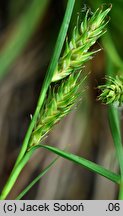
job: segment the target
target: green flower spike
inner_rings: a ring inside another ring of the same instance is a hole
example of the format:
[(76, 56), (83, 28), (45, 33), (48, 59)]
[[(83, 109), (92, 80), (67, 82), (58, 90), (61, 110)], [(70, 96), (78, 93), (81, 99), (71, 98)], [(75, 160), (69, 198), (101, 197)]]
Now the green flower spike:
[(102, 92), (99, 97), (99, 101), (100, 99), (103, 103), (108, 104), (112, 104), (116, 106), (121, 107), (123, 104), (123, 77), (116, 76), (116, 78), (108, 77), (107, 80), (107, 84), (99, 86), (98, 87)]
[(35, 129), (34, 130), (31, 136), (30, 143), (29, 141), (29, 146), (34, 146), (38, 144), (51, 129), (54, 124), (55, 124), (70, 112), (71, 108), (80, 94), (78, 90), (81, 83), (82, 81), (83, 83), (84, 79), (79, 79), (81, 72), (77, 73), (74, 73), (71, 75), (69, 77), (66, 81), (62, 81), (60, 86), (52, 89), (50, 87), (48, 94), (48, 96), (43, 107), (39, 118)]
[[(79, 78), (81, 73), (80, 69), (82, 68), (85, 62), (92, 58), (93, 54), (98, 51), (90, 52), (89, 49), (96, 41), (101, 35), (105, 33), (105, 27), (108, 21), (105, 20), (106, 15), (108, 14), (112, 7), (107, 7), (105, 11), (103, 7), (100, 7), (89, 19), (88, 15), (89, 11), (87, 12), (83, 22), (79, 24), (74, 28), (72, 38), (70, 42), (66, 41), (66, 48), (62, 57), (60, 58), (52, 80), (52, 82), (59, 81), (56, 86), (50, 86), (47, 96), (45, 99), (44, 104), (40, 112), (40, 116), (39, 116), (34, 129), (31, 136), (28, 147), (28, 151), (33, 146), (38, 145), (49, 131), (50, 131), (54, 124), (55, 124), (70, 112), (72, 107), (74, 106), (79, 95), (79, 89), (80, 83), (82, 83), (84, 79)], [(79, 20), (76, 22), (79, 23)]]
[(110, 7), (105, 10), (103, 6), (97, 9), (95, 13), (90, 17), (89, 14), (89, 10), (88, 10), (82, 23), (79, 23), (79, 16), (77, 20), (77, 24), (75, 27), (73, 31), (72, 37), (69, 43), (67, 38), (66, 43), (66, 48), (64, 52), (62, 57), (60, 58), (53, 76), (52, 81), (53, 82), (55, 82), (67, 76), (76, 70), (82, 68), (85, 62), (91, 59), (93, 54), (98, 51), (92, 52), (89, 51), (90, 47), (94, 44), (99, 37), (105, 33), (105, 27), (109, 20), (107, 21), (106, 22), (105, 18), (111, 9), (111, 4)]

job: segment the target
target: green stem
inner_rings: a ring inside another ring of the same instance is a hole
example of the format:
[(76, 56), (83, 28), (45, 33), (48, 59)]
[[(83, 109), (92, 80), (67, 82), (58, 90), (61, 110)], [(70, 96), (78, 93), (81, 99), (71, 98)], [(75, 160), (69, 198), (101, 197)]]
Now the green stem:
[(7, 196), (12, 188), (15, 182), (21, 171), (29, 160), (33, 153), (35, 149), (30, 150), (32, 151), (27, 152), (18, 165), (14, 167), (14, 169), (12, 171), (6, 184), (2, 191), (1, 195), (0, 196), (0, 200), (4, 200)]
[(67, 6), (65, 14), (61, 28), (59, 34), (55, 48), (55, 50), (48, 69), (46, 78), (45, 78), (40, 94), (37, 106), (31, 122), (27, 131), (22, 147), (21, 151), (19, 155), (16, 163), (18, 163), (21, 159), (25, 153), (27, 149), (28, 143), (33, 129), (35, 125), (35, 123), (39, 115), (40, 110), (43, 104), (45, 97), (47, 91), (49, 86), (52, 79), (53, 74), (59, 58), (63, 45), (66, 35), (69, 25), (75, 1), (76, 0), (69, 0)]
[(122, 176), (120, 185), (119, 190), (119, 194), (118, 198), (119, 200), (123, 200), (123, 178)]
[(64, 42), (69, 25), (71, 17), (75, 2), (75, 0), (68, 0), (67, 6), (66, 9), (65, 14), (60, 30), (56, 44), (53, 56), (47, 72), (46, 77), (43, 84), (40, 94), (36, 109), (30, 124), (25, 137), (20, 153), (17, 159), (13, 169), (7, 182), (2, 192), (0, 198), (4, 200), (12, 188), (18, 176), (25, 165), (31, 156), (32, 155), (31, 153), (29, 154), (26, 153), (28, 145), (29, 140), (37, 119), (39, 115), (40, 110), (43, 104), (45, 97), (47, 91), (49, 86), (52, 79), (53, 74), (59, 58)]
[(120, 186), (119, 195), (119, 199), (123, 200), (123, 148), (122, 144), (120, 131), (119, 118), (118, 112), (117, 108), (114, 108), (114, 107), (110, 105), (108, 110), (109, 122), (111, 130), (112, 136), (113, 138), (116, 151), (118, 160), (119, 162), (121, 177)]
[[(108, 115), (110, 128), (113, 139), (116, 152), (119, 164), (120, 170), (121, 180), (120, 178), (119, 197), (117, 197), (121, 200), (123, 200), (123, 150), (121, 134), (120, 128), (120, 124), (119, 113), (118, 108), (116, 108), (112, 105), (110, 105), (108, 109)], [(107, 58), (107, 75), (109, 75), (113, 77), (115, 73), (115, 69), (113, 64), (114, 62), (112, 64), (113, 59), (117, 58), (114, 52), (111, 49), (112, 55), (112, 62), (111, 60), (108, 55)], [(120, 60), (119, 62), (119, 68), (120, 66)], [(113, 48), (113, 43), (112, 46)], [(109, 39), (110, 41), (110, 38)], [(122, 64), (121, 65), (122, 67)]]

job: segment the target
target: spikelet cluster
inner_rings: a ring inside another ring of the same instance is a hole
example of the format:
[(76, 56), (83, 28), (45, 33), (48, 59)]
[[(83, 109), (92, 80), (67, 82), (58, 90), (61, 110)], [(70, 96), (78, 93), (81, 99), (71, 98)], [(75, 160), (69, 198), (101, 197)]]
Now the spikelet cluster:
[(109, 77), (107, 79), (107, 83), (104, 85), (102, 85), (98, 87), (102, 92), (99, 97), (99, 101), (100, 99), (103, 103), (108, 104), (112, 104), (118, 107), (121, 107), (123, 104), (123, 77), (116, 76), (115, 78)]
[(79, 92), (78, 90), (81, 82), (80, 81), (79, 79), (80, 73), (74, 73), (76, 74), (71, 74), (67, 80), (66, 81), (62, 81), (59, 87), (56, 86), (56, 87), (52, 89), (50, 88), (49, 90), (47, 100), (46, 98), (44, 106), (41, 111), (40, 117), (38, 120), (37, 125), (32, 134), (30, 141), (30, 146), (37, 145), (40, 141), (40, 140), (44, 138), (46, 134), (50, 131), (53, 125), (59, 121), (70, 112), (71, 108), (75, 102), (76, 99), (78, 98)]
[(45, 136), (51, 129), (55, 123), (57, 123), (60, 119), (68, 114), (75, 103), (79, 95), (79, 91), (78, 90), (81, 82), (80, 75), (80, 70), (85, 62), (92, 58), (92, 55), (96, 52), (90, 52), (89, 49), (96, 41), (105, 31), (105, 27), (107, 23), (105, 19), (111, 8), (112, 7), (105, 8), (101, 7), (93, 14), (91, 18), (88, 15), (89, 11), (87, 11), (86, 15), (83, 22), (77, 25), (74, 29), (72, 36), (71, 42), (66, 41), (66, 48), (62, 57), (60, 58), (52, 79), (52, 82), (58, 82), (55, 88), (50, 87), (48, 94), (44, 102), (44, 105), (40, 111), (40, 115), (37, 121), (29, 142), (28, 149), (29, 149), (33, 146), (38, 145)]
[(98, 51), (93, 52), (89, 52), (90, 47), (94, 44), (99, 37), (105, 33), (105, 27), (108, 21), (107, 22), (105, 18), (109, 12), (111, 8), (111, 6), (105, 10), (104, 10), (103, 6), (99, 8), (98, 8), (94, 14), (90, 17), (89, 16), (89, 9), (87, 12), (83, 21), (84, 22), (79, 23), (79, 19), (78, 17), (77, 24), (73, 31), (72, 37), (69, 43), (68, 44), (68, 40), (66, 40), (66, 48), (62, 57), (60, 58), (54, 73), (54, 75), (51, 82), (55, 82), (61, 79), (62, 79), (78, 69), (82, 68), (82, 67), (85, 63), (87, 61), (91, 59), (93, 54)]

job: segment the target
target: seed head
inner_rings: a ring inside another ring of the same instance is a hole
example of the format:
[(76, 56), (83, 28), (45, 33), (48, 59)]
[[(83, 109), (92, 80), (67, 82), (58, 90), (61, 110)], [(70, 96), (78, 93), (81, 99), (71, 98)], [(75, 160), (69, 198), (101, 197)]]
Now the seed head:
[(80, 94), (78, 90), (81, 83), (85, 79), (79, 80), (80, 72), (78, 73), (74, 73), (69, 76), (66, 81), (62, 81), (60, 86), (58, 88), (57, 86), (52, 89), (52, 88), (49, 89), (48, 96), (46, 99), (43, 107), (40, 114), (40, 118), (38, 120), (34, 130), (33, 130), (29, 144), (29, 148), (38, 144), (51, 129), (53, 125), (57, 123), (63, 117), (67, 115), (70, 111), (76, 100), (79, 96), (79, 94)]
[(106, 15), (107, 15), (111, 8), (107, 8), (105, 11), (102, 7), (93, 14), (90, 19), (88, 15), (89, 11), (87, 12), (83, 22), (79, 24), (79, 18), (77, 21), (77, 26), (74, 28), (71, 41), (68, 44), (68, 39), (66, 39), (66, 47), (63, 56), (59, 60), (56, 68), (54, 74), (52, 81), (53, 82), (59, 81), (55, 87), (50, 86), (47, 96), (45, 99), (43, 107), (41, 108), (40, 115), (37, 121), (34, 129), (31, 135), (30, 142), (29, 140), (28, 150), (33, 146), (38, 145), (55, 124), (70, 112), (72, 107), (75, 105), (76, 101), (80, 94), (79, 89), (80, 84), (82, 83), (84, 79), (80, 79), (81, 70), (80, 70), (83, 66), (85, 62), (92, 58), (92, 55), (98, 51), (90, 52), (89, 49), (96, 41), (105, 31), (104, 27), (107, 23), (105, 20)]
[(116, 76), (115, 78), (109, 77), (107, 79), (107, 84), (103, 85), (102, 85), (98, 87), (102, 92), (99, 97), (99, 101), (100, 99), (103, 103), (108, 104), (114, 104), (114, 105), (119, 107), (123, 105), (123, 77)]
[(89, 14), (89, 9), (87, 12), (83, 21), (84, 22), (79, 23), (79, 18), (78, 16), (77, 23), (77, 24), (74, 29), (72, 35), (70, 42), (69, 43), (67, 38), (66, 41), (66, 48), (63, 54), (59, 60), (52, 79), (52, 82), (55, 82), (67, 76), (76, 70), (81, 69), (84, 64), (87, 61), (91, 59), (93, 54), (98, 51), (96, 51), (90, 52), (89, 50), (91, 46), (95, 43), (98, 38), (105, 33), (105, 27), (108, 22), (105, 18), (111, 9), (111, 6), (104, 10), (104, 9), (103, 5), (102, 7), (98, 8), (94, 14), (90, 17)]

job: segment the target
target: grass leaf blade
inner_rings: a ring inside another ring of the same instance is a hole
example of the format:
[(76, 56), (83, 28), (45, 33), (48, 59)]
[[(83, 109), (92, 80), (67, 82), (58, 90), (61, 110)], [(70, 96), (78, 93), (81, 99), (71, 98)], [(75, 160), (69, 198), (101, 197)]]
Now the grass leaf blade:
[(101, 175), (101, 176), (105, 177), (110, 180), (114, 182), (119, 184), (120, 180), (120, 176), (106, 169), (99, 165), (95, 164), (95, 163), (83, 158), (67, 152), (54, 147), (49, 146), (45, 145), (41, 145), (41, 147), (51, 151), (56, 154), (61, 156), (62, 157), (74, 162), (96, 173)]
[[(40, 110), (43, 104), (47, 90), (50, 84), (54, 71), (55, 68), (61, 52), (62, 48), (66, 35), (69, 25), (71, 17), (75, 2), (75, 0), (68, 0), (67, 7), (65, 13), (65, 14), (60, 30), (56, 44), (54, 53), (46, 75), (43, 86), (42, 87), (37, 105), (35, 112), (33, 116), (30, 124), (24, 139), (21, 150), (15, 164), (13, 169), (7, 182), (3, 190), (1, 195), (1, 199), (5, 199), (8, 194), (12, 188), (17, 178), (19, 174), (23, 168), (21, 161), (22, 160), (25, 164), (25, 159), (24, 155), (27, 156), (28, 154), (29, 153), (25, 154), (27, 149), (29, 140), (34, 127), (37, 119), (39, 115)], [(20, 169), (16, 171), (16, 168), (18, 165)], [(16, 172), (16, 179), (14, 177)], [(14, 178), (14, 180), (15, 181), (10, 180)]]
[(67, 6), (65, 14), (63, 21), (58, 37), (55, 48), (53, 56), (51, 60), (51, 62), (47, 71), (45, 79), (41, 90), (38, 102), (34, 115), (33, 115), (31, 123), (29, 127), (23, 143), (23, 146), (19, 155), (17, 162), (22, 158), (27, 148), (30, 137), (36, 121), (39, 114), (39, 113), (44, 101), (46, 93), (50, 84), (53, 74), (59, 58), (64, 42), (69, 25), (73, 9), (75, 1), (76, 0), (69, 0)]
[(17, 197), (16, 200), (18, 200), (22, 199), (23, 196), (37, 183), (41, 178), (42, 177), (47, 173), (57, 160), (58, 158), (59, 157), (55, 158), (42, 172), (28, 185)]
[(116, 151), (117, 157), (119, 162), (121, 177), (121, 181), (119, 195), (119, 199), (122, 199), (123, 201), (123, 149), (121, 137), (120, 127), (119, 118), (119, 114), (117, 108), (116, 108), (111, 105), (110, 104), (108, 111), (109, 122), (110, 128), (114, 143)]

